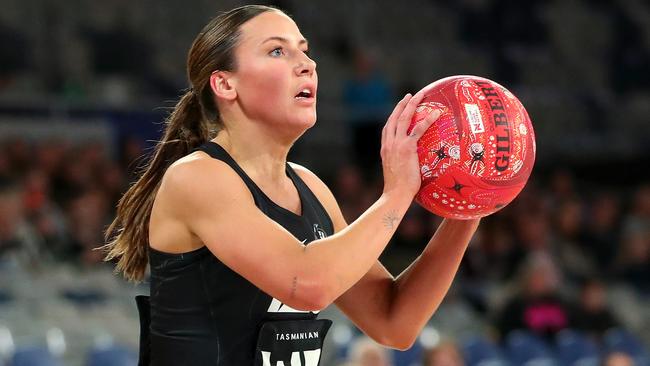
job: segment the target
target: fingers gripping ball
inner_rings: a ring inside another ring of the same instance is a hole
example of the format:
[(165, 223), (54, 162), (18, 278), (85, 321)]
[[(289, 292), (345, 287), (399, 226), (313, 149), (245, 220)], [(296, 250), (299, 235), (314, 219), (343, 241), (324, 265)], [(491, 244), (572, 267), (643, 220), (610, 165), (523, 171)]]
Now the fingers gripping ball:
[(485, 78), (464, 75), (445, 78), (432, 83), (424, 88), (425, 96), (417, 108), (410, 125), (409, 131), (435, 109), (442, 110), (441, 117), (423, 134), (418, 143), (418, 152), (421, 171), (422, 185), (414, 200), (426, 209), (443, 217), (461, 219), (479, 218), (492, 214), (511, 202), (525, 186), (533, 168), (536, 150), (534, 133), (530, 119), (524, 107), (514, 95), (502, 86)]

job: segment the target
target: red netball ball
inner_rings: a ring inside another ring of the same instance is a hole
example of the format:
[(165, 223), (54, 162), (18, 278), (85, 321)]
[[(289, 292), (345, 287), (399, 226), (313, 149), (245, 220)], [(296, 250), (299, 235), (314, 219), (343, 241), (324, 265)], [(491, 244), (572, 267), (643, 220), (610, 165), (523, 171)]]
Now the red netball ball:
[(423, 88), (425, 97), (416, 110), (408, 132), (428, 114), (437, 109), (442, 111), (441, 115), (418, 141), (418, 152), (421, 171), (422, 185), (415, 199), (424, 208), (442, 217), (461, 219), (479, 218), (492, 214), (510, 203), (524, 187), (531, 173), (534, 164), (536, 149), (534, 133), (530, 118), (520, 101), (508, 90), (494, 81), (475, 76), (462, 75), (448, 77), (434, 82)]

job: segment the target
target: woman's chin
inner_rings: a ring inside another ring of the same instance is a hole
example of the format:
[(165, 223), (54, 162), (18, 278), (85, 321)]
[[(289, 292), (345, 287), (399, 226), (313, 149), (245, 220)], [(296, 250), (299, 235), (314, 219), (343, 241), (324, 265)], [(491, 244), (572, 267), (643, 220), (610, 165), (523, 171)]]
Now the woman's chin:
[(314, 126), (316, 122), (317, 118), (316, 112), (315, 110), (307, 113), (303, 112), (301, 113), (297, 113), (292, 119), (292, 125), (300, 126), (306, 130)]
[(298, 139), (308, 130), (315, 125), (316, 119), (315, 117), (313, 118), (307, 118), (299, 120), (292, 120), (289, 124), (290, 127), (286, 130), (291, 131), (290, 133), (292, 137), (290, 139), (294, 141)]

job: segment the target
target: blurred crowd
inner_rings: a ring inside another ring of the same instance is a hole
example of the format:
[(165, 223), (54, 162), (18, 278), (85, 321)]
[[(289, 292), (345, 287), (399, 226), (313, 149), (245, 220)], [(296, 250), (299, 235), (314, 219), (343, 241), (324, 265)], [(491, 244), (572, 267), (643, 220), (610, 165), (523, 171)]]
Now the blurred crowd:
[[(505, 343), (509, 335), (516, 331), (525, 330), (551, 344), (556, 343), (558, 334), (566, 330), (577, 331), (600, 345), (609, 330), (631, 328), (647, 337), (647, 326), (650, 319), (647, 305), (650, 298), (650, 184), (644, 182), (624, 191), (616, 187), (607, 187), (595, 182), (585, 182), (568, 170), (552, 171), (547, 177), (536, 173), (518, 198), (497, 214), (484, 218), (467, 251), (449, 297), (456, 298), (454, 306), (463, 303), (468, 307), (467, 316), (485, 324), (483, 331), (496, 343)], [(414, 203), (398, 228), (397, 233), (380, 259), (396, 277), (421, 252), (442, 220)], [(351, 165), (339, 170), (334, 183), (335, 194), (340, 200), (344, 214), (349, 222), (358, 217), (380, 192), (382, 181), (366, 181), (361, 170)], [(439, 357), (454, 360), (458, 352), (451, 341), (436, 347), (430, 354), (426, 365), (462, 365), (462, 362), (432, 361)], [(448, 331), (454, 336), (461, 336), (468, 330), (453, 324)], [(364, 363), (359, 365), (376, 365), (382, 363)]]
[[(367, 143), (358, 137), (370, 130), (378, 115), (384, 116), (392, 101), (407, 92), (413, 92), (435, 79), (456, 74), (472, 74), (488, 77), (506, 86), (522, 99), (536, 122), (544, 159), (558, 149), (569, 156), (594, 158), (638, 154), (646, 150), (650, 128), (646, 122), (650, 104), (648, 67), (650, 63), (650, 7), (644, 0), (583, 0), (561, 1), (465, 0), (454, 2), (415, 0), (405, 2), (362, 0), (340, 6), (332, 6), (323, 0), (306, 3), (293, 0), (263, 2), (280, 6), (294, 16), (303, 33), (310, 41), (311, 53), (318, 63), (320, 116), (346, 120), (351, 128), (347, 138), (362, 148)], [(139, 108), (150, 110), (179, 95), (179, 91), (188, 87), (184, 71), (188, 46), (203, 24), (218, 11), (238, 5), (244, 1), (198, 1), (189, 7), (166, 0), (153, 9), (148, 2), (115, 1), (101, 4), (81, 0), (73, 6), (65, 2), (52, 2), (40, 7), (21, 0), (5, 0), (0, 18), (0, 41), (5, 46), (0, 52), (0, 110), (25, 112), (24, 107), (43, 100), (47, 106), (53, 100), (66, 106), (92, 105), (101, 108)], [(314, 135), (330, 140), (341, 139), (340, 135), (322, 130)], [(342, 103), (356, 108), (336, 114)], [(341, 80), (352, 81), (341, 87)], [(626, 128), (620, 128), (620, 121), (625, 121)]]
[[(650, 184), (643, 182), (623, 191), (583, 181), (569, 170), (556, 170), (547, 175), (535, 174), (518, 198), (497, 214), (484, 218), (468, 249), (449, 297), (453, 307), (463, 304), (469, 317), (484, 325), (480, 331), (497, 342), (504, 342), (513, 331), (526, 330), (552, 343), (562, 330), (580, 331), (599, 343), (608, 331), (615, 328), (629, 329), (646, 338), (650, 315), (647, 306), (650, 299)], [(36, 143), (18, 138), (0, 142), (0, 267), (20, 267), (33, 270), (51, 263), (63, 263), (85, 268), (111, 265), (102, 262), (102, 253), (96, 249), (104, 242), (103, 233), (113, 216), (117, 200), (135, 176), (134, 171), (143, 152), (142, 145), (132, 139), (114, 158), (108, 155), (104, 145), (92, 142), (76, 145), (53, 139)], [(421, 252), (442, 219), (413, 203), (381, 259), (388, 269), (396, 276)], [(330, 183), (347, 221), (352, 222), (379, 197), (382, 187), (381, 179), (365, 177), (362, 169), (353, 163), (340, 166)], [(453, 361), (457, 357), (453, 342), (441, 344), (428, 354), (430, 365), (459, 364), (433, 361), (439, 359)], [(462, 335), (461, 321), (445, 330), (451, 338)], [(374, 362), (359, 365), (380, 365)]]
[[(353, 344), (348, 361), (338, 364), (338, 366), (392, 366), (396, 364), (389, 351), (373, 342), (367, 338), (360, 338)], [(415, 363), (401, 363), (407, 365), (436, 366), (462, 366), (466, 365), (465, 358), (460, 348), (452, 341), (443, 341), (427, 349), (423, 352), (421, 357), (416, 359)], [(626, 352), (614, 351), (607, 354), (601, 359), (588, 361), (590, 365), (617, 366), (633, 366), (638, 365), (633, 357)], [(493, 365), (508, 365), (508, 363), (491, 359)], [(553, 365), (553, 363), (544, 363), (548, 365)], [(573, 363), (564, 363), (568, 365)]]
[[(568, 169), (560, 169), (545, 175), (535, 173), (525, 189), (515, 201), (498, 213), (484, 219), (464, 258), (451, 295), (459, 298), (469, 306), (469, 313), (486, 323), (485, 332), (497, 342), (505, 342), (507, 336), (517, 330), (526, 330), (553, 344), (558, 334), (565, 330), (580, 331), (599, 345), (609, 330), (619, 328), (632, 328), (646, 334), (649, 317), (647, 306), (650, 296), (650, 184), (643, 182), (627, 189), (586, 181), (577, 177)], [(396, 277), (421, 252), (441, 220), (418, 205), (413, 205), (400, 225), (390, 245), (380, 259)], [(381, 180), (366, 179), (362, 170), (351, 164), (338, 170), (333, 187), (349, 223), (359, 216), (380, 192)], [(427, 357), (426, 365), (462, 365), (457, 356), (458, 352), (452, 341), (435, 348)], [(619, 358), (612, 356), (612, 362), (625, 361), (629, 355), (615, 353)], [(361, 362), (360, 365), (377, 365), (382, 363)], [(437, 362), (438, 357), (449, 360)]]
[[(626, 191), (582, 182), (568, 170), (557, 170), (546, 177), (534, 176), (517, 199), (496, 215), (485, 218), (463, 262), (461, 279), (468, 283), (467, 294), (477, 309), (488, 309), (490, 301), (479, 289), (518, 278), (524, 278), (531, 283), (522, 284), (529, 291), (562, 283), (576, 286), (606, 282), (627, 283), (642, 295), (650, 295), (650, 184), (644, 181)], [(23, 261), (39, 261), (40, 256), (91, 265), (100, 261), (101, 254), (93, 249), (103, 242), (103, 230), (114, 214), (116, 202), (133, 179), (138, 161), (145, 152), (135, 139), (127, 142), (117, 157), (108, 156), (105, 145), (91, 142), (77, 145), (55, 140), (34, 143), (18, 138), (0, 142), (0, 252), (6, 257), (16, 250)], [(381, 178), (367, 179), (360, 168), (352, 163), (340, 167), (330, 183), (348, 222), (352, 222), (376, 200), (382, 189)], [(414, 204), (407, 214), (394, 238), (386, 260), (388, 267), (397, 270), (410, 262), (413, 254), (421, 250), (440, 222), (439, 218)], [(536, 275), (541, 271), (550, 284), (539, 284)]]
[(33, 144), (23, 139), (16, 138), (0, 142), (0, 260), (27, 267), (37, 267), (45, 261), (63, 261), (82, 266), (92, 266), (102, 262), (102, 253), (95, 249), (104, 242), (103, 232), (114, 215), (117, 201), (129, 183), (135, 167), (128, 165), (140, 157), (143, 152), (136, 141), (127, 142), (124, 146), (122, 159), (108, 158), (104, 144), (91, 142), (76, 146), (60, 139)]
[[(361, 0), (334, 7), (326, 0), (307, 2), (269, 1), (291, 13), (308, 39), (319, 70), (319, 122), (296, 145), (289, 158), (314, 170), (332, 189), (348, 222), (352, 222), (379, 197), (382, 189), (379, 148), (382, 127), (396, 100), (436, 79), (455, 74), (473, 74), (488, 77), (508, 87), (522, 100), (533, 120), (538, 144), (538, 163), (527, 186), (517, 199), (497, 214), (484, 218), (466, 253), (451, 291), (429, 324), (433, 329), (419, 346), (417, 355), (407, 361), (360, 335), (337, 344), (340, 349), (329, 364), (352, 366), (455, 365), (474, 364), (467, 334), (479, 334), (517, 362), (508, 351), (524, 330), (559, 351), (570, 337), (567, 332), (578, 332), (602, 349), (597, 362), (612, 366), (641, 364), (634, 348), (616, 347), (612, 329), (624, 331), (647, 347), (650, 342), (650, 177), (646, 166), (650, 153), (650, 6), (643, 0), (582, 0), (560, 1), (462, 0), (457, 2)], [(180, 91), (188, 87), (184, 72), (187, 49), (202, 25), (218, 11), (240, 5), (241, 1), (196, 1), (191, 7), (172, 1), (150, 2), (37, 2), (6, 0), (0, 13), (0, 185), (0, 366), (3, 353), (3, 324), (8, 318), (2, 307), (16, 297), (25, 319), (40, 317), (44, 324), (50, 319), (22, 302), (30, 299), (27, 291), (17, 295), (10, 292), (12, 271), (50, 273), (50, 266), (63, 265), (82, 270), (110, 269), (97, 248), (104, 243), (103, 232), (113, 218), (117, 201), (136, 176), (151, 143), (160, 134), (161, 106), (172, 106)], [(442, 220), (414, 203), (380, 260), (396, 276), (418, 256)], [(85, 127), (103, 122), (116, 139), (69, 139), (77, 131), (49, 131), (45, 138), (40, 128), (62, 120)], [(123, 320), (123, 334), (136, 333), (137, 321), (129, 311)], [(115, 323), (121, 312), (112, 308), (110, 317), (100, 314), (97, 323)], [(82, 339), (88, 335), (72, 327), (69, 332)], [(61, 313), (77, 314), (64, 304)]]

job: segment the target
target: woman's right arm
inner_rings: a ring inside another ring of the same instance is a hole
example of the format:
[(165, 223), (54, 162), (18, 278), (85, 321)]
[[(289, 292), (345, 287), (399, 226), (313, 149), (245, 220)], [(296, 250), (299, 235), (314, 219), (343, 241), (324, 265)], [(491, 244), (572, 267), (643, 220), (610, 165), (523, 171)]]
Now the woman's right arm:
[(391, 238), (420, 185), (419, 166), (416, 150), (416, 141), (434, 120), (435, 116), (418, 125), (409, 137), (406, 132), (414, 111), (422, 96), (417, 94), (413, 97), (407, 96), (396, 107), (384, 128), (382, 139), (382, 158), (384, 174), (384, 191), (380, 198), (362, 215), (345, 229), (327, 238), (316, 240), (305, 246), (289, 232), (265, 215), (255, 206), (252, 196), (239, 176), (224, 163), (213, 159), (195, 159), (172, 165), (159, 190), (167, 196), (177, 218), (186, 224), (223, 263), (267, 293), (293, 308), (301, 310), (320, 310), (331, 303), (359, 280), (373, 265)]

